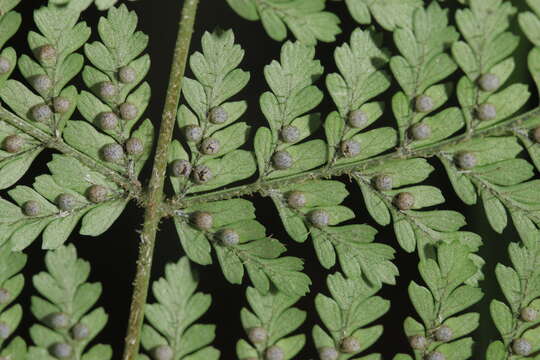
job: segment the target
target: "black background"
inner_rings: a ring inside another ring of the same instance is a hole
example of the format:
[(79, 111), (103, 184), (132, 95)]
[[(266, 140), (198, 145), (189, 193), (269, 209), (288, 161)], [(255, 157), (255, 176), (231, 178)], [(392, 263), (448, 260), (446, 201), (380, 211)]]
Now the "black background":
[[(69, 241), (77, 246), (79, 256), (93, 263), (91, 281), (102, 282), (104, 290), (99, 305), (104, 307), (110, 316), (109, 324), (98, 338), (97, 342), (113, 344), (115, 360), (120, 358), (123, 346), (138, 247), (138, 233), (142, 223), (142, 210), (132, 204), (106, 234), (98, 238), (81, 236), (74, 232)], [(242, 120), (256, 126), (265, 125), (265, 120), (258, 108), (258, 98), (267, 88), (262, 75), (263, 67), (278, 56), (281, 44), (269, 39), (259, 22), (249, 22), (240, 18), (229, 8), (224, 0), (201, 0), (191, 51), (200, 49), (200, 38), (204, 31), (217, 28), (234, 29), (237, 41), (247, 52), (241, 67), (252, 72), (250, 84), (235, 98), (248, 100), (249, 110)], [(417, 271), (417, 256), (400, 251), (390, 226), (382, 229), (369, 218), (359, 192), (347, 177), (343, 177), (351, 193), (346, 202), (357, 214), (357, 222), (370, 224), (381, 231), (375, 240), (393, 246), (397, 251), (395, 263), (400, 269), (397, 286), (384, 286), (379, 295), (392, 300), (391, 310), (378, 322), (385, 326), (384, 336), (367, 352), (381, 352), (386, 360), (399, 352), (410, 352), (401, 325), (406, 316), (416, 316), (407, 295), (407, 287), (411, 280), (422, 283)], [(142, 0), (128, 5), (139, 14), (140, 29), (150, 35), (149, 51), (152, 59), (152, 68), (147, 78), (153, 90), (152, 103), (146, 114), (156, 126), (159, 124), (182, 1), (162, 0)], [(239, 320), (240, 309), (246, 305), (244, 294), (246, 285), (234, 286), (227, 283), (217, 265), (204, 267), (195, 265), (200, 274), (200, 290), (213, 295), (213, 306), (200, 322), (217, 324), (217, 335), (213, 345), (222, 351), (222, 359), (236, 359), (235, 346), (238, 339), (245, 336)], [(487, 279), (483, 285), (488, 294), (475, 310), (487, 315), (487, 305), (492, 297), (503, 298), (494, 283), (493, 268), (497, 261), (507, 262), (506, 249), (509, 240), (518, 240), (512, 228), (501, 236), (494, 233), (487, 225), (481, 206), (465, 207), (456, 197), (440, 165), (432, 161), (437, 170), (428, 181), (444, 190), (448, 202), (439, 208), (456, 210), (466, 214), (470, 224), (464, 229), (479, 232), (487, 245), (482, 248), (481, 255), (488, 259), (485, 269)], [(311, 296), (304, 297), (297, 306), (308, 311), (308, 319), (297, 333), (307, 333), (308, 343), (297, 359), (317, 358), (310, 334), (313, 326), (319, 322), (313, 306), (313, 296), (319, 292), (328, 293), (325, 286), (326, 271), (319, 265), (310, 242), (296, 244), (287, 237), (270, 200), (253, 196), (259, 220), (266, 225), (268, 233), (284, 242), (288, 248), (288, 254), (305, 259), (305, 271), (312, 278)], [(152, 275), (153, 280), (161, 276), (166, 263), (178, 260), (183, 252), (171, 221), (164, 221), (160, 225)], [(333, 61), (333, 47), (346, 41), (356, 26), (342, 2), (328, 2), (328, 9), (340, 15), (343, 32), (334, 44), (317, 44), (317, 56), (325, 67), (326, 73), (336, 71)], [(27, 284), (19, 300), (28, 310), (32, 293), (30, 276), (43, 270), (43, 253), (39, 240), (26, 251), (30, 258), (26, 268)], [(17, 9), (23, 14), (22, 30), (7, 44), (15, 47), (18, 53), (30, 53), (26, 43), (26, 30), (35, 29), (30, 12), (43, 2), (25, 0)], [(488, 339), (493, 340), (497, 335), (489, 318), (483, 315), (481, 327), (476, 336), (478, 357), (482, 359)], [(47, 171), (45, 165), (52, 155), (48, 153), (39, 157), (21, 183), (31, 184), (34, 177)], [(35, 320), (27, 310), (17, 333), (28, 340), (28, 329)], [(81, 16), (94, 28), (100, 14), (93, 6)], [(332, 103), (326, 99), (317, 109), (324, 115), (333, 111)], [(388, 113), (375, 126), (392, 125), (392, 115)], [(396, 90), (395, 86), (380, 98), (388, 101)], [(523, 67), (525, 48), (518, 51), (518, 61)], [(385, 46), (392, 47), (390, 35), (385, 34)], [(142, 182), (149, 177), (147, 168)], [(12, 76), (21, 78), (17, 72)], [(519, 73), (516, 78), (525, 76)]]

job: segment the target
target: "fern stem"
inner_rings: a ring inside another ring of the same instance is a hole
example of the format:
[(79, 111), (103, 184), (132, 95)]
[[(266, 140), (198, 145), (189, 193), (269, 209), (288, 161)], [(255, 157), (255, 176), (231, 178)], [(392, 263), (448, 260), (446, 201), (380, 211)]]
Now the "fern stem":
[(394, 152), (346, 164), (338, 165), (329, 168), (325, 167), (281, 178), (248, 184), (198, 195), (194, 195), (184, 199), (174, 198), (169, 201), (167, 213), (173, 216), (175, 210), (200, 203), (234, 198), (259, 193), (263, 195), (271, 190), (280, 188), (295, 183), (300, 183), (312, 179), (328, 178), (362, 171), (392, 159), (405, 159), (421, 157), (425, 158), (434, 156), (443, 151), (445, 148), (483, 136), (498, 136), (513, 133), (515, 128), (521, 126), (525, 120), (540, 116), (540, 106), (526, 113), (512, 118), (511, 118), (485, 129), (475, 129), (473, 133), (464, 133), (422, 148), (409, 150), (405, 153), (399, 149)]
[(185, 69), (191, 41), (199, 0), (184, 0), (173, 58), (166, 98), (154, 160), (151, 179), (148, 188), (148, 193), (143, 228), (140, 238), (140, 247), (129, 319), (124, 351), (123, 360), (135, 360), (138, 354), (141, 330), (144, 318), (144, 308), (146, 303), (151, 271), (152, 261), (158, 225), (163, 214), (162, 208), (164, 183), (166, 171), (168, 153), (174, 127)]
[(106, 176), (128, 192), (130, 197), (139, 199), (141, 194), (141, 186), (138, 181), (134, 181), (122, 175), (96, 160), (65, 143), (61, 138), (53, 136), (33, 126), (27, 121), (12, 113), (0, 105), (0, 119), (19, 129), (25, 133), (39, 141), (43, 147), (56, 150), (62, 153), (73, 157), (89, 168)]

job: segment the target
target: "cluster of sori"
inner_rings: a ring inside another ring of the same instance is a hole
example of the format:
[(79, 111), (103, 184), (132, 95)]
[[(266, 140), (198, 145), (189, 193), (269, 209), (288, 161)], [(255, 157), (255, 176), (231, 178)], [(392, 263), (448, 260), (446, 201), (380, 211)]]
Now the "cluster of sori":
[[(269, 235), (248, 195), (257, 194), (269, 198), (290, 240), (310, 244), (326, 275), (326, 289), (311, 296), (320, 322), (310, 333), (320, 360), (382, 359), (369, 348), (383, 336), (383, 326), (374, 323), (390, 310), (390, 301), (377, 295), (383, 286), (395, 284), (400, 271), (393, 262), (397, 246), (418, 258), (419, 280), (409, 283), (408, 295), (417, 315), (404, 319), (404, 336), (409, 342), (412, 354), (397, 354), (393, 360), (467, 360), (474, 356), (473, 333), (480, 325), (480, 314), (468, 310), (483, 298), (484, 259), (477, 254), (483, 242), (479, 235), (463, 229), (467, 221), (460, 212), (442, 209), (447, 191), (427, 181), (440, 161), (458, 198), (470, 206), (480, 200), (491, 228), (501, 234), (512, 220), (520, 239), (509, 244), (510, 266), (496, 265), (495, 273), (507, 303), (492, 299), (489, 313), (502, 338), (488, 345), (486, 360), (534, 359), (540, 349), (540, 180), (534, 178), (540, 166), (540, 110), (519, 115), (531, 96), (528, 85), (513, 83), (519, 37), (508, 31), (515, 19), (534, 46), (527, 61), (535, 83), (540, 85), (540, 2), (526, 0), (531, 10), (518, 13), (508, 0), (462, 0), (453, 14), (436, 1), (427, 4), (420, 0), (344, 0), (353, 18), (363, 26), (352, 31), (349, 41), (335, 48), (336, 72), (327, 74), (316, 56), (315, 43), (336, 41), (340, 19), (325, 9), (325, 0), (226, 0), (235, 11), (248, 20), (260, 20), (273, 40), (286, 40), (288, 29), (297, 40), (283, 43), (279, 59), (263, 68), (269, 89), (260, 96), (259, 106), (268, 125), (255, 128), (240, 120), (247, 110), (247, 102), (234, 100), (250, 81), (250, 74), (239, 67), (245, 55), (231, 30), (204, 33), (200, 49), (187, 58), (191, 75), (172, 80), (184, 103), (164, 113), (164, 138), (170, 137), (175, 120), (179, 137), (156, 150), (156, 162), (166, 166), (174, 194), (167, 199), (159, 182), (165, 169), (154, 169), (148, 191), (144, 191), (138, 177), (152, 150), (154, 128), (149, 120), (140, 121), (150, 101), (150, 86), (143, 81), (150, 67), (146, 35), (137, 30), (137, 14), (111, 0), (53, 0), (33, 13), (37, 31), (29, 31), (28, 44), (34, 56), (17, 55), (11, 47), (0, 51), (0, 189), (5, 189), (12, 200), (0, 199), (0, 360), (45, 359), (111, 360), (111, 347), (91, 344), (108, 319), (101, 307), (91, 311), (102, 291), (99, 284), (87, 282), (91, 267), (65, 242), (81, 220), (80, 234), (98, 237), (112, 225), (132, 199), (154, 211), (155, 229), (162, 218), (172, 218), (185, 256), (165, 268), (164, 276), (153, 283), (154, 302), (145, 306), (152, 251), (142, 251), (129, 330), (136, 335), (127, 346), (142, 360), (217, 360), (221, 352), (210, 345), (217, 334), (215, 325), (194, 323), (210, 309), (211, 296), (196, 291), (199, 281), (193, 263), (210, 266), (216, 259), (225, 279), (233, 285), (250, 281), (240, 318), (247, 337), (236, 342), (237, 357), (242, 360), (288, 360), (297, 358), (308, 341), (305, 335), (297, 333), (309, 314), (294, 305), (310, 291), (311, 279), (303, 272), (304, 260), (287, 254), (285, 243)], [(31, 298), (31, 311), (39, 323), (30, 329), (31, 346), (17, 336), (7, 344), (22, 318), (22, 307), (11, 304), (22, 290), (24, 279), (20, 273), (27, 259), (21, 252), (42, 234), (46, 271), (32, 278), (38, 295)], [(392, 225), (396, 241), (378, 242), (375, 226), (358, 223), (360, 217), (346, 205), (351, 189), (357, 189), (371, 218), (380, 226)], [(13, 10), (19, 0), (0, 1), (0, 50), (20, 26), (22, 17)], [(16, 185), (44, 149), (57, 151), (47, 165), (51, 173), (36, 177), (32, 186)], [(100, 9), (111, 8), (97, 25), (97, 41), (89, 42), (92, 30), (79, 18), (93, 2)], [(324, 99), (321, 78), (336, 110), (324, 116), (314, 111)], [(70, 82), (80, 74), (86, 89), (79, 92)], [(153, 242), (143, 230), (141, 249)], [(24, 82), (9, 78), (17, 66)], [(185, 6), (195, 12), (197, 1), (189, 0)], [(344, 174), (353, 182), (347, 188)], [(76, 109), (82, 120), (73, 120)]]

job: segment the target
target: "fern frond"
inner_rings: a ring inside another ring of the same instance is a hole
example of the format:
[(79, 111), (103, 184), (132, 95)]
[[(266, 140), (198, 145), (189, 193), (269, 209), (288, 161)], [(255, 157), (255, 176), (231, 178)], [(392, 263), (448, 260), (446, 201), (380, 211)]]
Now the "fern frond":
[[(471, 0), (468, 8), (460, 10), (456, 13), (456, 22), (465, 41), (459, 41), (453, 44), (452, 53), (455, 60), (466, 75), (458, 82), (457, 91), (458, 99), (464, 115), (468, 130), (488, 127), (515, 114), (524, 106), (530, 96), (527, 86), (523, 84), (513, 84), (505, 88), (504, 86), (513, 71), (515, 66), (514, 59), (510, 57), (519, 44), (519, 38), (508, 31), (510, 20), (517, 10), (509, 2), (495, 1), (483, 1)], [(494, 75), (498, 80), (493, 88), (486, 88), (482, 83), (481, 77), (489, 74)], [(481, 106), (489, 103), (495, 107), (495, 113), (488, 118), (480, 114)]]
[(15, 360), (26, 360), (26, 343), (19, 337), (10, 340), (20, 323), (23, 313), (23, 308), (19, 304), (11, 305), (21, 292), (24, 286), (24, 277), (20, 272), (24, 268), (27, 259), (26, 255), (19, 253), (12, 253), (9, 247), (5, 246), (0, 246), (0, 356)]
[[(114, 182), (102, 175), (89, 169), (77, 161), (64, 155), (54, 155), (52, 160), (48, 165), (52, 175), (42, 175), (36, 178), (33, 188), (25, 186), (18, 186), (8, 192), (16, 205), (4, 199), (0, 200), (0, 206), (2, 210), (0, 217), (0, 225), (2, 232), (0, 239), (1, 243), (8, 242), (14, 250), (22, 250), (28, 246), (43, 232), (43, 248), (53, 249), (63, 244), (75, 228), (78, 222), (82, 219), (81, 234), (97, 236), (107, 230), (122, 212), (126, 205), (128, 200), (123, 191)], [(96, 202), (92, 201), (90, 193), (95, 186), (104, 191), (103, 198)], [(24, 208), (30, 204), (35, 204), (37, 213), (29, 213)], [(69, 197), (69, 204), (62, 204), (62, 197)]]
[(310, 279), (300, 271), (303, 269), (303, 261), (295, 257), (279, 257), (285, 250), (285, 246), (275, 239), (266, 236), (264, 226), (255, 219), (255, 208), (249, 201), (242, 199), (235, 199), (198, 205), (178, 211), (175, 217), (175, 224), (184, 250), (191, 260), (203, 265), (212, 264), (211, 251), (212, 247), (216, 252), (220, 265), (226, 279), (233, 284), (241, 284), (246, 270), (251, 281), (256, 288), (265, 295), (270, 289), (270, 283), (286, 294), (302, 296), (309, 291)]
[(293, 359), (304, 346), (306, 339), (304, 334), (290, 335), (298, 329), (306, 319), (306, 312), (292, 306), (299, 300), (299, 296), (289, 295), (274, 289), (264, 295), (256, 289), (249, 287), (246, 291), (246, 298), (252, 310), (245, 308), (241, 309), (241, 317), (242, 325), (248, 336), (249, 342), (243, 339), (239, 340), (236, 347), (237, 354), (240, 360), (279, 358), (285, 360)]
[(8, 40), (17, 32), (22, 22), (22, 18), (20, 14), (13, 10), (20, 2), (20, 0), (14, 0), (9, 2), (3, 2), (0, 6), (0, 47), (1, 51), (0, 56), (2, 59), (2, 71), (0, 71), (0, 87), (7, 80), (15, 68), (17, 58), (14, 48), (8, 48), (2, 49)]
[[(21, 118), (25, 119), (31, 126), (41, 133), (45, 133), (48, 139), (59, 137), (69, 118), (75, 110), (77, 98), (77, 90), (72, 86), (66, 87), (67, 83), (81, 71), (83, 60), (82, 56), (74, 53), (90, 37), (90, 30), (85, 23), (78, 23), (79, 13), (72, 11), (62, 11), (46, 7), (42, 7), (34, 12), (34, 20), (41, 34), (31, 31), (28, 37), (29, 45), (37, 60), (23, 54), (17, 61), (19, 69), (26, 81), (34, 88), (34, 92), (21, 82), (14, 80), (1, 81), (0, 98)], [(0, 166), (1, 188), (6, 188), (14, 184), (26, 173), (33, 161), (46, 145), (36, 139), (32, 138), (9, 117), (2, 116), (2, 139), (5, 151)], [(21, 146), (8, 150), (5, 145), (8, 137), (20, 139)], [(14, 66), (17, 59), (13, 49), (6, 49), (6, 58)], [(2, 17), (12, 27), (18, 17), (10, 17), (9, 13)], [(60, 99), (63, 101), (62, 109), (54, 108), (54, 103)], [(2, 80), (6, 79), (10, 72), (6, 72)], [(6, 29), (9, 35), (11, 29)]]
[[(331, 297), (319, 293), (315, 298), (315, 304), (319, 316), (330, 334), (318, 325), (313, 328), (313, 336), (315, 344), (321, 358), (325, 355), (331, 360), (330, 354), (341, 354), (334, 359), (348, 359), (366, 351), (382, 335), (383, 329), (381, 325), (365, 327), (385, 314), (390, 309), (390, 302), (374, 295), (380, 290), (380, 285), (374, 286), (360, 277), (352, 278), (345, 278), (340, 272), (328, 276), (327, 284)], [(371, 354), (360, 358), (373, 360), (381, 359), (381, 354)]]
[[(190, 66), (197, 80), (184, 78), (183, 94), (190, 108), (184, 105), (179, 108), (177, 122), (184, 136), (189, 153), (179, 141), (173, 141), (169, 155), (171, 180), (178, 199), (182, 199), (186, 194), (210, 190), (250, 177), (256, 170), (255, 159), (250, 152), (238, 149), (248, 140), (250, 128), (245, 122), (237, 122), (247, 109), (246, 101), (227, 101), (242, 90), (249, 81), (250, 75), (238, 67), (244, 56), (244, 50), (234, 42), (234, 35), (232, 31), (225, 32), (205, 33), (202, 39), (202, 53), (196, 52), (190, 58)], [(177, 173), (172, 168), (186, 162), (184, 171)]]
[(33, 325), (30, 330), (30, 335), (35, 345), (29, 348), (29, 358), (49, 360), (73, 357), (88, 360), (107, 360), (112, 358), (112, 351), (110, 346), (101, 344), (93, 345), (87, 350), (88, 345), (99, 333), (107, 323), (108, 316), (102, 308), (91, 310), (100, 297), (102, 290), (101, 284), (87, 282), (90, 272), (90, 264), (78, 257), (74, 245), (69, 245), (47, 253), (45, 260), (47, 271), (34, 276), (33, 280), (34, 286), (42, 297), (33, 296), (31, 308), (33, 314), (41, 323)]
[(94, 2), (96, 6), (99, 10), (106, 10), (110, 8), (116, 4), (119, 0), (49, 0), (50, 4), (57, 6), (61, 8), (68, 8), (73, 9), (80, 12), (86, 9)]
[[(187, 258), (183, 257), (176, 263), (167, 265), (165, 269), (165, 277), (158, 280), (153, 284), (153, 293), (158, 303), (146, 305), (145, 314), (146, 318), (149, 323), (144, 325), (142, 335), (142, 344), (145, 350), (156, 359), (195, 360), (200, 359), (215, 360), (219, 358), (220, 352), (213, 347), (208, 345), (215, 339), (215, 325), (192, 324), (197, 320), (207, 311), (211, 303), (211, 296), (196, 291), (198, 283), (198, 276), (191, 267)], [(141, 354), (140, 359), (149, 359)]]
[(232, 7), (234, 11), (247, 20), (254, 21), (260, 20), (266, 31), (271, 38), (278, 41), (286, 40), (288, 27), (297, 40), (309, 45), (315, 45), (317, 41), (326, 42), (333, 42), (341, 30), (339, 26), (340, 22), (339, 18), (333, 13), (325, 11), (325, 0), (294, 0), (285, 2), (278, 0), (227, 0), (228, 4)]
[(437, 249), (435, 258), (424, 259), (420, 261), (419, 268), (420, 274), (428, 287), (419, 285), (413, 281), (409, 287), (409, 295), (416, 310), (421, 319), (421, 323), (410, 316), (405, 320), (404, 327), (417, 360), (426, 359), (428, 354), (441, 353), (446, 359), (465, 360), (472, 356), (473, 346), (473, 341), (471, 337), (465, 337), (474, 331), (479, 325), (479, 313), (461, 313), (479, 301), (483, 295), (482, 290), (477, 287), (475, 277), (478, 270), (477, 266), (472, 259), (470, 250), (461, 244), (454, 243), (440, 245)]
[(508, 250), (513, 267), (497, 264), (495, 272), (498, 282), (506, 299), (506, 303), (498, 300), (493, 300), (490, 307), (492, 319), (503, 340), (494, 342), (489, 347), (487, 353), (487, 360), (502, 360), (526, 357), (540, 350), (540, 328), (537, 326), (540, 322), (540, 246), (538, 242), (538, 232), (536, 232), (536, 241), (523, 244), (514, 242), (509, 245)]
[[(532, 11), (523, 12), (519, 14), (519, 23), (522, 30), (534, 47), (530, 52), (528, 58), (528, 65), (529, 71), (535, 81), (537, 88), (540, 88), (540, 6), (538, 1), (529, 0), (527, 3)], [(528, 125), (536, 126), (533, 131), (532, 135), (526, 131), (516, 131), (515, 133), (527, 150), (531, 158), (537, 169), (540, 169), (540, 147), (534, 139), (534, 131), (538, 131), (540, 124), (540, 122), (534, 121), (527, 121)]]
[(260, 107), (271, 128), (260, 127), (255, 135), (254, 144), (259, 170), (260, 179), (268, 179), (288, 176), (310, 170), (325, 163), (325, 143), (320, 140), (301, 141), (311, 136), (321, 125), (320, 113), (309, 113), (323, 100), (323, 93), (313, 83), (323, 74), (323, 68), (318, 60), (314, 60), (315, 48), (296, 42), (286, 42), (281, 49), (280, 62), (274, 61), (264, 69), (265, 78), (271, 90), (262, 94), (260, 98)]
[[(82, 90), (78, 104), (78, 109), (87, 122), (79, 121), (70, 121), (64, 135), (66, 142), (75, 148), (131, 179), (135, 179), (151, 153), (153, 138), (153, 126), (149, 119), (145, 119), (135, 131), (131, 130), (142, 116), (150, 101), (150, 85), (145, 82), (139, 85), (149, 70), (150, 60), (148, 55), (139, 56), (147, 47), (148, 37), (140, 31), (136, 31), (138, 19), (136, 14), (123, 5), (118, 8), (110, 8), (107, 18), (101, 18), (98, 30), (102, 42), (85, 44), (85, 55), (95, 67), (86, 65), (82, 74), (84, 82), (93, 93)], [(112, 145), (121, 146), (125, 153), (118, 159), (107, 159), (104, 148)], [(139, 141), (137, 149), (132, 149), (131, 143)], [(85, 132), (85, 137), (78, 136)]]
[[(439, 84), (458, 69), (452, 58), (444, 51), (459, 37), (453, 26), (449, 26), (447, 10), (442, 9), (437, 2), (433, 2), (426, 8), (417, 8), (412, 15), (412, 28), (398, 28), (393, 32), (394, 41), (401, 55), (392, 57), (390, 67), (403, 92), (398, 92), (392, 99), (392, 108), (397, 122), (400, 139), (400, 144), (405, 150), (409, 147), (420, 147), (437, 142), (451, 135), (461, 128), (463, 121), (459, 115), (458, 109), (452, 108), (447, 109), (437, 114), (433, 113), (447, 102), (452, 93), (452, 84)], [(436, 126), (443, 121), (450, 123), (444, 127)]]
[(416, 9), (423, 5), (422, 0), (380, 0), (376, 1), (364, 0), (344, 0), (352, 17), (360, 24), (367, 25), (372, 23), (372, 17), (383, 28), (388, 31), (393, 31), (397, 28), (412, 28), (412, 15)]
[[(124, 6), (109, 11), (109, 19), (101, 19), (100, 35), (104, 43), (86, 44), (85, 49), (88, 57), (100, 70), (87, 66), (83, 72), (83, 79), (94, 90), (105, 82), (112, 85), (119, 93), (103, 102), (91, 93), (83, 91), (76, 102), (77, 94), (73, 86), (66, 88), (74, 94), (70, 99), (70, 111), (50, 123), (50, 131), (39, 123), (29, 122), (14, 115), (3, 118), (8, 122), (15, 119), (23, 131), (30, 127), (29, 135), (48, 144), (57, 144), (63, 155), (55, 154), (48, 166), (51, 174), (36, 177), (33, 187), (18, 186), (8, 192), (16, 204), (1, 199), (3, 211), (0, 217), (0, 226), (3, 230), (0, 239), (0, 243), (9, 242), (14, 250), (21, 250), (28, 246), (43, 232), (43, 248), (52, 249), (62, 245), (82, 218), (81, 234), (98, 236), (108, 229), (121, 214), (131, 197), (136, 196), (137, 176), (151, 152), (152, 147), (153, 127), (148, 119), (136, 130), (130, 131), (148, 104), (149, 86), (145, 83), (131, 94), (131, 90), (141, 81), (148, 70), (149, 60), (147, 56), (134, 59), (146, 48), (147, 36), (139, 32), (134, 32), (137, 22), (136, 15)], [(75, 25), (79, 14), (68, 8), (44, 7), (36, 11), (36, 21), (47, 38), (37, 34), (30, 34), (30, 42), (36, 50), (49, 44), (41, 44), (47, 40), (56, 44), (58, 75), (54, 67), (41, 66), (26, 57), (22, 63), (28, 76), (41, 69), (60, 82), (42, 101), (54, 103), (57, 94), (64, 96), (63, 84), (82, 69), (82, 55), (71, 53), (85, 42), (89, 35), (89, 29), (82, 23)], [(96, 124), (106, 112), (121, 122), (106, 134), (100, 132), (87, 122)], [(137, 113), (127, 119), (119, 120), (122, 110), (122, 105), (135, 106)], [(69, 120), (76, 104), (88, 122)], [(10, 79), (0, 91), (11, 91), (9, 86), (24, 86)], [(114, 148), (114, 159), (108, 158), (104, 150), (112, 145), (120, 148)], [(36, 211), (30, 212), (25, 210), (31, 203)], [(51, 23), (51, 19), (57, 19), (60, 25)], [(66, 142), (60, 141), (60, 130)], [(70, 67), (64, 64), (77, 64)], [(62, 70), (64, 66), (71, 70)], [(126, 191), (126, 182), (130, 190)], [(128, 74), (123, 73), (128, 68)]]
[[(377, 232), (374, 228), (368, 225), (355, 224), (351, 225), (338, 225), (355, 217), (354, 211), (340, 204), (348, 196), (348, 192), (342, 183), (335, 181), (312, 181), (304, 184), (293, 185), (268, 192), (276, 207), (286, 230), (293, 240), (300, 242), (305, 242), (307, 238), (311, 236), (314, 248), (320, 263), (325, 269), (329, 269), (335, 265), (338, 257), (343, 271), (347, 276), (356, 278), (363, 276), (371, 283), (379, 287), (381, 283), (395, 284), (395, 278), (398, 274), (398, 270), (391, 261), (394, 257), (394, 251), (390, 246), (373, 242)], [(306, 199), (302, 206), (294, 206), (292, 196), (301, 196)], [(325, 224), (320, 224), (313, 218), (320, 215), (329, 217)]]
[[(390, 85), (390, 75), (382, 69), (389, 61), (388, 50), (381, 48), (382, 37), (377, 35), (373, 31), (356, 29), (351, 36), (350, 44), (345, 44), (335, 50), (334, 57), (340, 73), (329, 74), (326, 79), (326, 85), (339, 111), (330, 114), (327, 118), (324, 125), (328, 146), (328, 166), (349, 162), (360, 159), (367, 158), (391, 148), (395, 145), (395, 133), (393, 129), (387, 128), (379, 128), (363, 134), (356, 135), (362, 130), (368, 127), (382, 116), (384, 109), (384, 103), (376, 101), (367, 102), (388, 89)], [(359, 143), (361, 156), (353, 154), (344, 157), (340, 145), (348, 139)]]

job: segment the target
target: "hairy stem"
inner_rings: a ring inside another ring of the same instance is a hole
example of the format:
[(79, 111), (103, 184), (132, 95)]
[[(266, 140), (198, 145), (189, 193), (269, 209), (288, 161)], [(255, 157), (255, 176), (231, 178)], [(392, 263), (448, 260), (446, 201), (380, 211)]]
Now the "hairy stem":
[(176, 43), (174, 52), (165, 105), (164, 107), (152, 173), (148, 189), (147, 201), (142, 232), (140, 238), (140, 247), (129, 319), (124, 351), (123, 360), (135, 360), (138, 354), (141, 330), (144, 318), (144, 307), (146, 302), (157, 230), (159, 222), (163, 214), (162, 208), (164, 183), (166, 171), (169, 146), (171, 141), (175, 122), (184, 74), (199, 0), (184, 0)]
[(61, 138), (53, 136), (37, 128), (24, 119), (23, 119), (0, 106), (0, 119), (16, 127), (27, 135), (31, 136), (37, 140), (45, 147), (56, 150), (62, 153), (73, 157), (89, 168), (106, 176), (120, 186), (129, 193), (131, 197), (140, 198), (141, 192), (141, 185), (122, 175), (96, 160), (65, 143)]
[(420, 157), (432, 157), (447, 148), (463, 142), (467, 142), (474, 138), (485, 136), (493, 136), (510, 134), (526, 120), (535, 117), (540, 117), (540, 106), (526, 113), (506, 120), (485, 129), (476, 130), (472, 133), (466, 133), (449, 138), (438, 143), (427, 146), (417, 149), (412, 149), (405, 153), (401, 150), (367, 159), (361, 160), (355, 162), (334, 166), (330, 168), (325, 167), (298, 174), (276, 179), (269, 180), (243, 185), (199, 195), (194, 195), (184, 199), (180, 199), (176, 198), (169, 201), (167, 212), (172, 215), (176, 209), (183, 208), (199, 203), (233, 198), (258, 193), (264, 194), (273, 189), (277, 189), (295, 183), (300, 183), (310, 179), (329, 178), (367, 169), (392, 159), (404, 159)]

